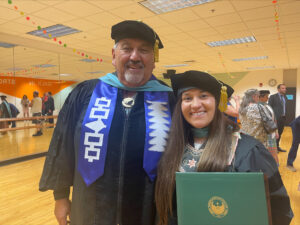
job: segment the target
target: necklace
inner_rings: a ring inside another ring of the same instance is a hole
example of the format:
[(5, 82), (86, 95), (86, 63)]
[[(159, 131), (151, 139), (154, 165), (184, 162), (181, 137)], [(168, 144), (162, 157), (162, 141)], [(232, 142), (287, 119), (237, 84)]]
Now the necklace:
[(135, 103), (134, 99), (130, 97), (127, 97), (122, 100), (122, 105), (127, 108), (131, 108)]

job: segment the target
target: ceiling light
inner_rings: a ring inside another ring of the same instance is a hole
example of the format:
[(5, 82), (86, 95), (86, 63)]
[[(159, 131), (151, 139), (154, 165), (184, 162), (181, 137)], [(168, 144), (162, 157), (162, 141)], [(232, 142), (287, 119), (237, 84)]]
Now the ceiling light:
[(187, 64), (176, 64), (172, 65), (165, 65), (163, 66), (167, 68), (174, 67), (179, 67), (190, 66)]
[(139, 3), (153, 12), (157, 14), (160, 14), (180, 9), (194, 6), (199, 5), (210, 2), (214, 1), (216, 0), (146, 0), (139, 2)]
[(246, 69), (249, 70), (255, 70), (268, 69), (272, 69), (276, 67), (274, 66), (266, 66), (264, 67), (250, 67)]
[(197, 61), (194, 60), (187, 60), (182, 62), (186, 63), (193, 63)]
[(246, 43), (252, 42), (256, 42), (256, 40), (254, 36), (247, 36), (249, 37), (238, 38), (234, 39), (226, 40), (211, 42), (206, 43), (208, 46), (212, 47), (216, 47), (230, 45)]
[(231, 61), (244, 61), (253, 60), (257, 60), (268, 59), (268, 56), (259, 56), (257, 57), (240, 58), (234, 59)]
[(84, 58), (86, 59), (82, 59), (78, 61), (82, 61), (87, 62), (89, 63), (97, 61), (93, 59)]
[(32, 65), (35, 67), (46, 68), (50, 67), (54, 67), (57, 65), (47, 64), (41, 64), (37, 65)]
[(90, 72), (88, 72), (86, 73), (92, 74), (105, 73), (104, 71), (94, 71)]
[(71, 34), (80, 32), (82, 32), (76, 29), (64, 25), (58, 24), (56, 25), (55, 25), (40, 29), (41, 30), (36, 30), (26, 33), (32, 35), (49, 39), (57, 37), (65, 36)]
[(58, 74), (61, 76), (71, 76), (71, 74)]
[(16, 45), (8, 43), (2, 42), (0, 42), (0, 47), (8, 48), (12, 48), (16, 46)]
[(12, 71), (18, 71), (25, 70), (25, 68), (21, 68), (16, 67), (12, 68), (7, 68), (7, 70)]

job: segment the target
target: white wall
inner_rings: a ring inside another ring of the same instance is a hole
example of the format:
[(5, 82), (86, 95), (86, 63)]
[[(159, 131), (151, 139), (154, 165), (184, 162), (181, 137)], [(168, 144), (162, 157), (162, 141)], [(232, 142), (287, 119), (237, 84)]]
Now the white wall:
[[(259, 90), (270, 90), (271, 94), (277, 93), (277, 85), (283, 82), (283, 72), (282, 68), (277, 70), (270, 70), (252, 71), (250, 72), (237, 83), (232, 87), (236, 90), (235, 91), (234, 95), (238, 95), (242, 98), (244, 94), (245, 91), (251, 88), (255, 88)], [(296, 117), (300, 115), (300, 68), (297, 69), (296, 100)], [(274, 87), (271, 87), (268, 83), (269, 79), (274, 79), (278, 82), (277, 83)], [(261, 87), (259, 87), (259, 83), (261, 83), (264, 85)]]
[[(277, 92), (277, 86), (278, 84), (282, 83), (283, 79), (283, 70), (262, 70), (260, 71), (251, 71), (242, 79), (237, 83), (234, 86), (235, 91), (234, 95), (238, 95), (241, 97), (243, 96), (245, 91), (249, 89), (254, 88), (260, 90), (270, 90), (271, 94), (273, 94)], [(269, 79), (274, 79), (277, 81), (277, 85), (276, 84), (273, 88), (268, 83)], [(258, 87), (261, 82), (263, 85), (262, 87)]]

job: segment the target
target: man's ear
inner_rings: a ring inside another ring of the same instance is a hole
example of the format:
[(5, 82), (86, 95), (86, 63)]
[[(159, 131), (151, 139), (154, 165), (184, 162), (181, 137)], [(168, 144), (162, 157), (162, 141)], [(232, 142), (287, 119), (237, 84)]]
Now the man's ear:
[(115, 66), (115, 50), (116, 49), (112, 48), (112, 65)]

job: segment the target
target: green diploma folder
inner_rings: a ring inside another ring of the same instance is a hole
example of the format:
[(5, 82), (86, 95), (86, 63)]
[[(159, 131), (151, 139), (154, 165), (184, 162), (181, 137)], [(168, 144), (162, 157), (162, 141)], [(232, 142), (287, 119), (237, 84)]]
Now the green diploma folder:
[(271, 216), (269, 204), (269, 200), (268, 187), (263, 173), (232, 173), (226, 172), (222, 173), (216, 172), (189, 172), (183, 173), (178, 172), (176, 175), (177, 214), (178, 218), (178, 225), (271, 225)]

